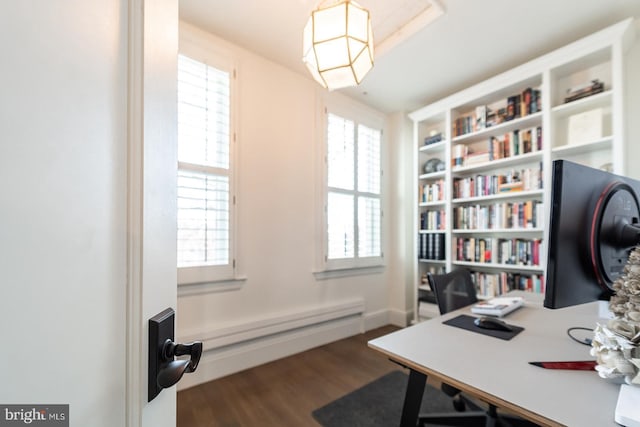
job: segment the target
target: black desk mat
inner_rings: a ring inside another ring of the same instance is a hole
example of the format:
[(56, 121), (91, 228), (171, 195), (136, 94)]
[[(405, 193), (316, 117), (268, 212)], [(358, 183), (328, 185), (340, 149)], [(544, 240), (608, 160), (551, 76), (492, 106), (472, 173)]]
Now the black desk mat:
[(443, 322), (444, 324), (464, 329), (469, 331), (486, 335), (498, 338), (508, 341), (525, 329), (525, 328), (509, 324), (513, 329), (513, 331), (506, 331), (486, 329), (478, 327), (474, 323), (476, 317), (468, 315), (460, 315), (458, 316)]

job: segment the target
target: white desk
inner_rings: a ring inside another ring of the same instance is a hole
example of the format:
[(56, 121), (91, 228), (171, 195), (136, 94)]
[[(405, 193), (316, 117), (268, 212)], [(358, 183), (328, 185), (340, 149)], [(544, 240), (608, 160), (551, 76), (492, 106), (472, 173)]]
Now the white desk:
[(414, 371), (441, 380), (500, 408), (508, 409), (523, 417), (541, 425), (592, 426), (614, 426), (614, 412), (620, 386), (599, 377), (595, 371), (578, 371), (545, 369), (527, 364), (532, 361), (593, 360), (589, 353), (590, 347), (571, 340), (565, 330), (575, 326), (593, 328), (598, 320), (598, 303), (592, 303), (556, 310), (542, 308), (542, 296), (521, 292), (516, 294), (526, 297), (526, 305), (504, 318), (508, 323), (524, 327), (524, 331), (508, 341), (441, 324), (443, 321), (462, 314), (471, 314), (469, 308), (458, 310), (370, 341), (368, 345)]

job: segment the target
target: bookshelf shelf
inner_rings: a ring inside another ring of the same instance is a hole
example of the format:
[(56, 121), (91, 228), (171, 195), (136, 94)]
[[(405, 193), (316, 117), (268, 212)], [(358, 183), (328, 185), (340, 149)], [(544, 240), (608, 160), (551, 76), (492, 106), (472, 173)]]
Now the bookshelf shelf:
[(452, 140), (453, 143), (469, 143), (484, 139), (493, 135), (497, 135), (518, 129), (532, 127), (541, 122), (542, 112), (540, 112), (518, 118), (485, 128), (481, 130), (454, 137)]
[(601, 150), (610, 150), (613, 142), (613, 136), (611, 135), (594, 141), (590, 141), (579, 144), (574, 144), (561, 146), (553, 148), (552, 152), (555, 158), (562, 158), (562, 156), (569, 156), (575, 154), (593, 152)]
[(545, 229), (537, 228), (497, 228), (495, 229), (455, 229), (450, 232), (453, 234), (459, 235), (470, 234), (491, 234), (495, 235), (514, 234), (520, 235), (529, 234), (538, 235), (543, 233)]
[(611, 102), (613, 91), (609, 90), (604, 92), (574, 101), (553, 107), (551, 111), (554, 116), (558, 118), (562, 118), (590, 109), (603, 107), (605, 108), (611, 105)]
[(419, 203), (419, 207), (432, 207), (430, 208), (439, 207), (443, 207), (446, 205), (446, 201), (444, 200), (440, 201), (424, 202)]
[(424, 258), (420, 258), (419, 261), (419, 262), (423, 263), (434, 264), (444, 265), (446, 264), (446, 260), (441, 260)]
[(427, 180), (444, 178), (445, 176), (445, 171), (438, 171), (440, 172), (435, 172), (431, 173), (423, 174), (418, 177), (421, 180)]
[(543, 152), (541, 151), (534, 152), (523, 154), (495, 160), (477, 165), (457, 167), (452, 168), (452, 173), (454, 176), (467, 175), (472, 173), (496, 170), (503, 167), (508, 167), (516, 165), (530, 163), (542, 160)]
[[(543, 293), (547, 253), (545, 244), (549, 205), (552, 162), (557, 159), (565, 159), (595, 167), (605, 167), (617, 174), (624, 174), (624, 133), (625, 83), (631, 79), (625, 76), (625, 55), (635, 35), (634, 19), (630, 18), (419, 109), (409, 114), (414, 130), (415, 199), (414, 206), (416, 253), (413, 274), (416, 296), (426, 272), (440, 273), (464, 266), (474, 273), (479, 296), (490, 297), (518, 286)], [(442, 246), (437, 260), (421, 258), (422, 244), (435, 237)], [(444, 199), (420, 203), (425, 189), (437, 184)], [(444, 163), (444, 171), (424, 173), (424, 164), (435, 157)], [(513, 250), (501, 245), (505, 242), (532, 252), (504, 258)], [(437, 230), (423, 230), (421, 223), (436, 216)], [(524, 264), (535, 261), (537, 265), (527, 265), (495, 262), (511, 259), (525, 260)], [(423, 145), (436, 134), (441, 141)], [(418, 321), (418, 297), (413, 311)], [(460, 260), (491, 260), (495, 263), (464, 261)], [(493, 248), (503, 253), (499, 256), (493, 255)], [(584, 118), (594, 118), (594, 126)]]
[(513, 199), (521, 199), (542, 197), (544, 192), (543, 190), (531, 190), (529, 191), (515, 191), (495, 194), (491, 195), (462, 198), (456, 198), (451, 201), (452, 204), (472, 203), (479, 202), (484, 202), (496, 200)]
[(531, 266), (512, 264), (498, 264), (486, 263), (472, 262), (453, 260), (452, 264), (460, 266), (464, 266), (473, 269), (481, 268), (482, 269), (499, 270), (503, 271), (508, 270), (512, 271), (533, 272), (537, 273), (541, 272), (545, 269), (540, 266)]
[(419, 149), (419, 152), (426, 153), (432, 153), (444, 150), (448, 144), (448, 140), (444, 140), (439, 142), (427, 145), (421, 145)]

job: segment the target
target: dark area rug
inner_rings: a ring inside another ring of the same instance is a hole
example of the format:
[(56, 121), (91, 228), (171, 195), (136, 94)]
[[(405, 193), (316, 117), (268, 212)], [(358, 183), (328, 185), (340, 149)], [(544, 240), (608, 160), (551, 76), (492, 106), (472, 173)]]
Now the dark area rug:
[[(408, 378), (407, 374), (401, 371), (394, 371), (314, 411), (312, 415), (323, 427), (386, 427), (399, 425)], [(438, 412), (454, 412), (451, 398), (439, 390), (426, 384), (421, 409), (421, 413)]]

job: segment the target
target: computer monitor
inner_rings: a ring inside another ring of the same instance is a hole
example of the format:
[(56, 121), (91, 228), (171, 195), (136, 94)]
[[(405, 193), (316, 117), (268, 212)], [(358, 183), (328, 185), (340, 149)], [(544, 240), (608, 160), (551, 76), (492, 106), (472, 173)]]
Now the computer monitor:
[(612, 284), (621, 275), (631, 250), (640, 243), (640, 181), (621, 176), (564, 160), (555, 160), (552, 165), (552, 181), (548, 243), (547, 273), (544, 306), (548, 308), (560, 308), (598, 300), (608, 300), (613, 293)]

